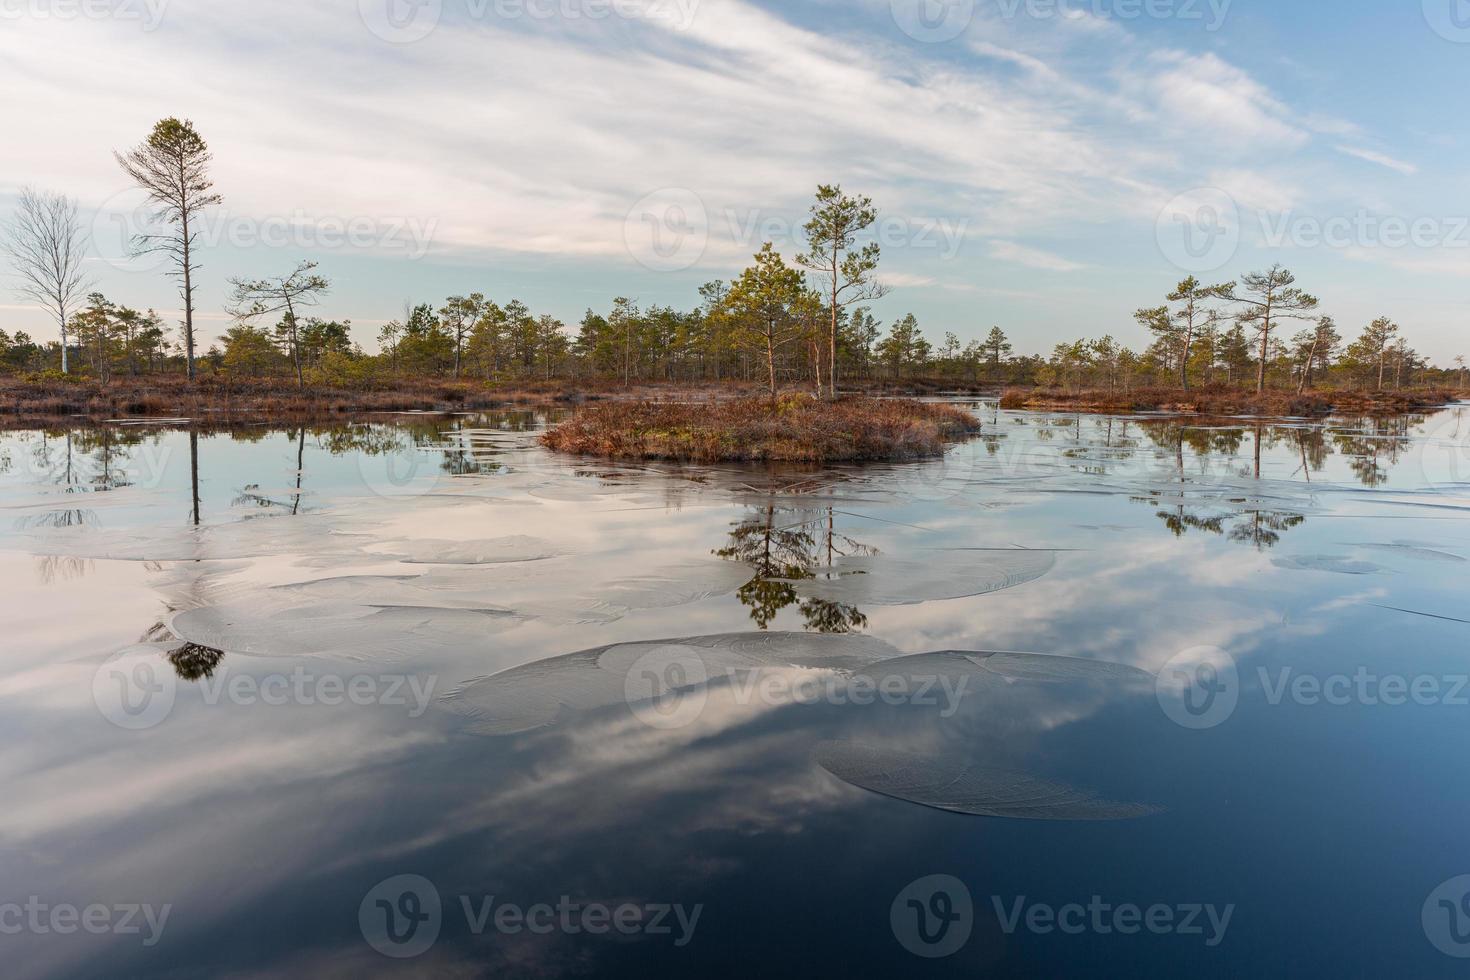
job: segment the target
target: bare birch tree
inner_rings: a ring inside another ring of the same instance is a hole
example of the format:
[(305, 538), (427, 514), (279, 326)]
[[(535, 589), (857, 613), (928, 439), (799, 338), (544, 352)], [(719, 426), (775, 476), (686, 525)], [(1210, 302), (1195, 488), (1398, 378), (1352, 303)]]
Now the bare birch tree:
[(66, 196), (28, 187), (22, 190), (13, 220), (0, 244), (0, 248), (9, 258), (19, 282), (16, 291), (20, 296), (41, 306), (58, 324), (61, 340), (61, 371), (68, 373), (68, 330), (72, 316), (82, 304), (93, 285), (83, 268), (86, 245), (75, 202)]

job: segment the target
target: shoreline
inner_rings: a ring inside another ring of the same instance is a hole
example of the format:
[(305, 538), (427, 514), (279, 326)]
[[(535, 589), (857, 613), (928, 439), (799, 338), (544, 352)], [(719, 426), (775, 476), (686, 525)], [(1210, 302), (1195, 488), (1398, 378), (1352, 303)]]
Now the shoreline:
[[(317, 423), (404, 412), (434, 414), (573, 406), (597, 402), (660, 402), (734, 400), (754, 396), (762, 390), (757, 384), (741, 382), (636, 382), (628, 386), (602, 381), (559, 381), (488, 382), (481, 380), (411, 379), (360, 387), (321, 386), (302, 391), (291, 379), (219, 380), (145, 376), (117, 378), (105, 383), (92, 379), (65, 380), (31, 380), (0, 377), (0, 430), (70, 424), (131, 424), (185, 420), (223, 428), (272, 422)], [(844, 389), (844, 394), (920, 397), (950, 394), (996, 397), (999, 387), (973, 387), (947, 382), (917, 380), (910, 382), (861, 382)], [(794, 385), (782, 391), (783, 396), (807, 391)]]
[(1129, 414), (1139, 412), (1157, 412), (1162, 414), (1273, 418), (1322, 418), (1334, 415), (1396, 415), (1441, 408), (1470, 396), (1470, 392), (1447, 389), (1420, 389), (1384, 391), (1309, 390), (1299, 394), (1294, 390), (1270, 390), (1259, 394), (1252, 390), (1216, 385), (1190, 389), (1150, 387), (1123, 391), (1103, 389), (1073, 390), (1009, 387), (1001, 394), (1000, 408), (1015, 410), (1058, 410), (1100, 414)]
[[(180, 377), (117, 378), (105, 383), (90, 379), (59, 381), (0, 377), (0, 429), (99, 424), (193, 423), (223, 428), (273, 423), (325, 423), (367, 416), (409, 413), (444, 415), (466, 412), (566, 407), (599, 402), (647, 402), (732, 401), (757, 395), (761, 388), (745, 382), (642, 382), (627, 386), (601, 381), (501, 382), (410, 379), (364, 387), (321, 387), (301, 391), (290, 379), (202, 380), (191, 383)], [(965, 383), (949, 379), (914, 379), (902, 381), (857, 381), (842, 387), (843, 396), (930, 398), (943, 397), (998, 399), (1001, 409), (1119, 414), (1154, 412), (1166, 414), (1282, 418), (1323, 417), (1334, 414), (1393, 415), (1434, 409), (1470, 397), (1470, 392), (1442, 388), (1376, 392), (1343, 390), (1271, 390), (1259, 396), (1252, 390), (1216, 385), (1188, 389), (1151, 387), (1123, 391), (1093, 388), (1075, 390)], [(795, 386), (783, 390), (783, 397), (807, 392)]]

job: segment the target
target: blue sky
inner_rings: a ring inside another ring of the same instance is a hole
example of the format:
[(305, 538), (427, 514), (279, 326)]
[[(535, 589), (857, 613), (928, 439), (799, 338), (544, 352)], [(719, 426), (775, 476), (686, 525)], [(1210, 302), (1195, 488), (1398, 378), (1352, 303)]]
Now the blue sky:
[[(8, 97), (0, 207), (27, 183), (74, 194), (95, 237), (97, 285), (120, 303), (176, 311), (177, 295), (155, 263), (125, 258), (121, 240), (146, 219), (112, 158), (165, 114), (191, 118), (212, 145), (223, 204), (209, 225), (198, 305), (207, 335), (225, 328), (226, 278), (286, 271), (300, 258), (314, 258), (336, 285), (320, 314), (353, 319), (364, 344), (405, 304), (475, 290), (574, 322), (622, 294), (646, 303), (694, 304), (700, 282), (733, 276), (767, 236), (794, 256), (800, 220), (818, 181), (870, 195), (882, 211), (883, 276), (895, 288), (875, 309), (885, 322), (914, 311), (929, 336), (977, 337), (998, 323), (1023, 351), (1047, 352), (1058, 340), (1109, 333), (1137, 348), (1146, 342), (1131, 316), (1189, 273), (1220, 282), (1280, 260), (1350, 335), (1378, 314), (1394, 317), (1417, 348), (1443, 364), (1467, 348), (1466, 284), (1470, 282), (1470, 166), (1462, 100), (1470, 74), (1470, 3), (1463, 0), (947, 0), (251, 0), (92, 0), (0, 0), (0, 82)], [(53, 335), (43, 316), (0, 294), (0, 325)]]

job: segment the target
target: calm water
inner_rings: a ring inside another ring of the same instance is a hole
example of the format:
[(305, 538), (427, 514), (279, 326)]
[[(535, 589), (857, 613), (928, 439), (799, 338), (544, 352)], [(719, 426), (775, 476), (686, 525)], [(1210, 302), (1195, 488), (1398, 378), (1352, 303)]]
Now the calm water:
[(1006, 413), (975, 403), (986, 431), (937, 463), (807, 471), (612, 464), (554, 458), (534, 445), (544, 415), (418, 416), (332, 429), (262, 427), (224, 433), (126, 426), (0, 435), (0, 617), (6, 639), (0, 677), (0, 943), (8, 976), (952, 975), (957, 976), (1462, 976), (1470, 949), (1470, 655), (1470, 408), (1389, 420), (1272, 423)]

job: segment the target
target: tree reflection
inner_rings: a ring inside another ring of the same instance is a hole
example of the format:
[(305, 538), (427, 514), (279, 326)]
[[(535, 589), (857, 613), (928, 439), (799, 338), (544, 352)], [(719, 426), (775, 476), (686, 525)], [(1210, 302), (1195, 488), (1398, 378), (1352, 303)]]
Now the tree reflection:
[(829, 568), (839, 557), (875, 553), (872, 548), (836, 531), (835, 513), (830, 507), (822, 514), (778, 508), (772, 504), (758, 510), (731, 530), (729, 544), (713, 553), (723, 559), (741, 562), (754, 568), (756, 575), (736, 592), (738, 600), (750, 610), (750, 618), (764, 631), (781, 610), (796, 604), (808, 631), (827, 633), (850, 633), (867, 627), (867, 617), (854, 606), (828, 600), (799, 597), (794, 583), (815, 578), (820, 569)]
[(306, 434), (305, 426), (298, 429), (294, 438), (296, 449), (293, 491), (285, 495), (290, 496), (290, 501), (278, 501), (271, 497), (269, 491), (262, 491), (259, 483), (247, 484), (232, 501), (232, 506), (251, 506), (280, 513), (288, 513), (293, 516), (299, 514), (304, 493), (304, 454)]
[[(1185, 447), (1187, 443), (1198, 459), (1207, 460), (1219, 455), (1237, 456), (1245, 436), (1246, 428), (1207, 429), (1191, 426), (1178, 419), (1144, 424), (1145, 430), (1156, 445), (1172, 449), (1174, 488), (1150, 490), (1147, 495), (1131, 497), (1132, 501), (1157, 508), (1155, 515), (1176, 538), (1193, 531), (1213, 534), (1263, 550), (1276, 546), (1285, 532), (1306, 522), (1303, 514), (1287, 510), (1251, 506), (1249, 499), (1227, 498), (1190, 503), (1192, 484), (1186, 468)], [(1302, 438), (1304, 430), (1268, 426), (1258, 422), (1252, 426), (1252, 454), (1250, 466), (1241, 475), (1260, 481), (1263, 446), (1290, 438), (1297, 442), (1307, 474), (1322, 467), (1328, 454), (1320, 430), (1312, 430), (1315, 440)], [(1165, 503), (1166, 495), (1174, 498), (1171, 506)]]
[(1422, 414), (1384, 417), (1365, 417), (1348, 420), (1349, 426), (1331, 433), (1333, 443), (1348, 462), (1349, 467), (1364, 486), (1375, 487), (1387, 484), (1391, 470), (1412, 447), (1411, 430), (1427, 419)]
[(179, 678), (186, 681), (193, 682), (212, 677), (214, 672), (225, 656), (222, 651), (192, 643), (187, 643), (165, 654), (166, 659), (170, 662)]

